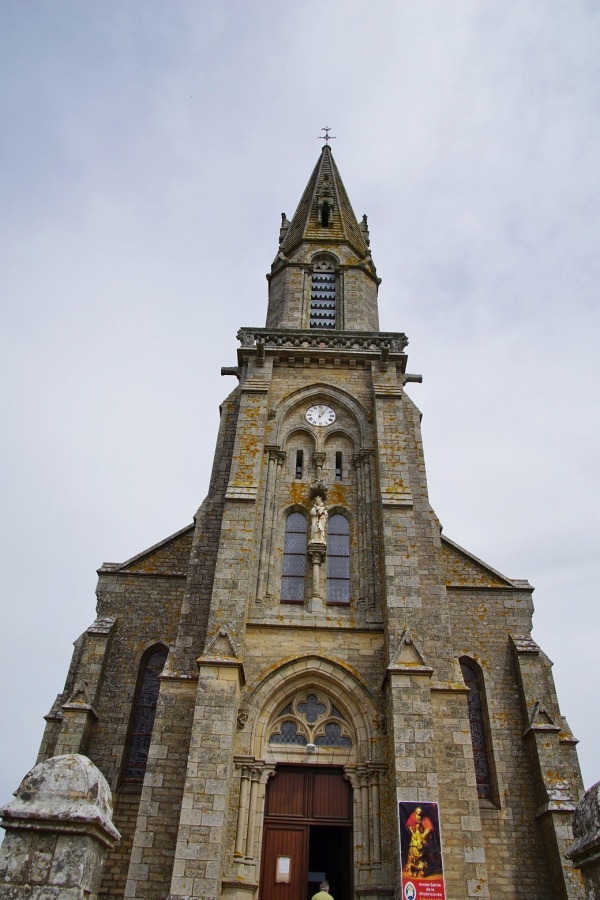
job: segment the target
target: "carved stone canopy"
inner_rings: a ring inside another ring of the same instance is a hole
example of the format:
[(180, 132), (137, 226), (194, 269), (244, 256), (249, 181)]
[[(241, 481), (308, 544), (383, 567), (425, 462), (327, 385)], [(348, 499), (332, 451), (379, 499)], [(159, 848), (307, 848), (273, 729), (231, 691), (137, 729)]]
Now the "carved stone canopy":
[(328, 493), (328, 489), (324, 482), (320, 480), (313, 482), (310, 486), (310, 498), (314, 499), (317, 497), (321, 497), (325, 501)]

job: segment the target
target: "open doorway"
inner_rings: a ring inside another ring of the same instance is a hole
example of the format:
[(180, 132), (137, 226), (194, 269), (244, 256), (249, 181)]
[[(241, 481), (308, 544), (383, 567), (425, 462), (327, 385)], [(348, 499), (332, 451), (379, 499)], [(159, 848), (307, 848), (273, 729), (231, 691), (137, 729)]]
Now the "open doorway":
[(307, 900), (311, 900), (312, 896), (319, 891), (319, 884), (325, 880), (329, 883), (329, 892), (335, 900), (351, 900), (352, 894), (352, 888), (351, 839), (352, 831), (351, 827), (322, 825), (310, 825), (309, 831), (308, 877), (307, 894)]

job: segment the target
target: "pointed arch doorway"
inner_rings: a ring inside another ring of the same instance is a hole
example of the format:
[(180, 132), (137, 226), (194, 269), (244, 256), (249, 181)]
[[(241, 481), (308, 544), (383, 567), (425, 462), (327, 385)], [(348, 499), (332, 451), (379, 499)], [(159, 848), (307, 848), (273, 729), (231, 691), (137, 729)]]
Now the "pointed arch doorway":
[(352, 855), (352, 788), (344, 776), (343, 768), (334, 766), (298, 765), (278, 764), (268, 784), (266, 795), (260, 887), (260, 900), (309, 900), (319, 889), (320, 881), (328, 880), (334, 900), (350, 900), (352, 893), (353, 860)]

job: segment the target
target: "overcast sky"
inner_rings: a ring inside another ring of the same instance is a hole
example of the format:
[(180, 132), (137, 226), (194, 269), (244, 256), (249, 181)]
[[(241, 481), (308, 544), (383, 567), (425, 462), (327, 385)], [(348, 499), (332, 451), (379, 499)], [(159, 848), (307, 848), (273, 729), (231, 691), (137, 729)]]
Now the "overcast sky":
[(511, 577), (528, 578), (535, 586), (534, 637), (552, 659), (563, 712), (577, 737), (586, 787), (600, 778), (598, 549), (599, 431), (598, 369), (600, 256), (600, 4), (595, 0), (304, 0), (170, 1), (0, 0), (0, 220), (2, 537), (0, 802), (7, 800), (35, 759), (46, 713), (63, 684), (75, 639), (95, 618), (95, 569), (104, 561), (123, 561), (190, 522), (207, 489), (221, 400), (234, 385), (219, 370), (235, 364), (238, 326), (265, 324), (268, 269), (277, 249), (281, 211), (291, 217), (321, 148), (320, 128), (332, 125), (333, 151), (357, 215), (369, 215), (372, 253), (380, 275), (380, 328), (409, 334), (409, 371), (424, 375), (409, 391), (421, 409), (431, 499), (448, 536)]

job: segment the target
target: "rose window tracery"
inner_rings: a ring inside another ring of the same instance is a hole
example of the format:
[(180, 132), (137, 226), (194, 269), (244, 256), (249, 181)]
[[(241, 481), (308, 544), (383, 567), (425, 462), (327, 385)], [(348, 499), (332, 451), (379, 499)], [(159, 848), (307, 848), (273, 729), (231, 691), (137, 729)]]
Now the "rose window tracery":
[(300, 693), (283, 705), (273, 722), (269, 739), (269, 745), (279, 744), (303, 746), (310, 744), (322, 747), (351, 747), (353, 742), (344, 716), (340, 711), (325, 695), (312, 691)]

